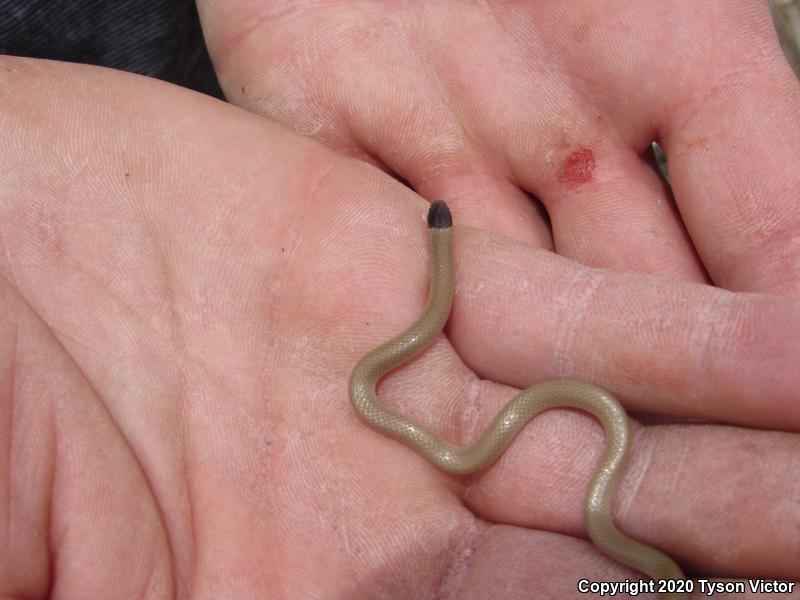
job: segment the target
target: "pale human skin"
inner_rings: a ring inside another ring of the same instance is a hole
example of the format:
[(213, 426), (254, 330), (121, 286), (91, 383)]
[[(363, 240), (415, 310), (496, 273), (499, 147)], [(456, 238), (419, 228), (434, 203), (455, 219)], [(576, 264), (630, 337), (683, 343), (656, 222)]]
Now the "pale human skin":
[[(94, 68), (3, 57), (0, 65), (0, 435), (0, 598), (149, 598), (484, 598), (502, 581), (504, 598), (529, 598), (531, 588), (553, 596), (575, 597), (578, 578), (620, 579), (635, 576), (599, 554), (583, 536), (580, 506), (604, 437), (591, 416), (554, 410), (537, 418), (490, 472), (465, 479), (444, 475), (412, 452), (364, 427), (348, 405), (347, 379), (357, 358), (413, 321), (424, 304), (427, 284), (425, 201), (368, 164), (343, 157), (251, 113), (151, 80)], [(458, 286), (446, 337), (382, 385), (380, 400), (460, 443), (473, 439), (517, 389), (569, 373), (607, 387), (632, 410), (694, 416), (743, 425), (636, 425), (630, 466), (618, 494), (616, 520), (628, 534), (662, 548), (694, 573), (791, 577), (800, 561), (798, 489), (800, 406), (798, 401), (800, 301), (784, 289), (745, 294), (673, 279), (589, 268), (494, 227), (476, 227), (474, 221), (454, 230)], [(735, 275), (755, 285), (766, 277), (754, 258)], [(712, 226), (703, 244), (723, 244)], [(798, 279), (787, 260), (782, 281)], [(467, 205), (453, 208), (470, 221)]]
[[(199, 0), (198, 5), (217, 74), (230, 101), (388, 171), (429, 199), (443, 197), (459, 210), (459, 221), (557, 252), (586, 265), (665, 276), (676, 280), (712, 283), (723, 289), (797, 296), (800, 289), (800, 171), (793, 167), (800, 145), (800, 86), (780, 51), (766, 2), (757, 0), (713, 0), (701, 3), (661, 0), (564, 3), (560, 0), (411, 2)], [(613, 387), (623, 383), (602, 379), (600, 363), (639, 364), (624, 375), (629, 409), (795, 430), (798, 426), (756, 414), (773, 401), (766, 396), (748, 403), (747, 418), (731, 408), (738, 391), (726, 381), (723, 395), (707, 394), (706, 362), (713, 359), (717, 327), (739, 327), (723, 299), (684, 331), (675, 326), (674, 335), (703, 338), (691, 367), (654, 396), (640, 392), (665, 374), (649, 371), (674, 358), (669, 352), (646, 368), (626, 349), (611, 357), (589, 346), (581, 357), (569, 341), (576, 329), (555, 325), (555, 355), (537, 359), (536, 346), (510, 370), (530, 368), (553, 377), (576, 375)], [(494, 380), (509, 370), (504, 353), (517, 339), (496, 335), (497, 322), (513, 311), (530, 311), (531, 297), (521, 293), (519, 303), (500, 303), (493, 316), (465, 326), (471, 336), (458, 339), (463, 330), (452, 325), (448, 333), (465, 362), (479, 375)], [(643, 155), (655, 137), (664, 145), (669, 159), (675, 202)], [(570, 310), (577, 325), (603, 279), (557, 311), (557, 323)], [(613, 317), (632, 328), (668, 329), (677, 323), (668, 319), (653, 325), (619, 305)], [(784, 401), (794, 414), (800, 395), (788, 389)], [(538, 196), (550, 216), (549, 224), (529, 195)], [(774, 356), (785, 358), (798, 350), (775, 349)], [(502, 263), (491, 280), (507, 278)], [(525, 388), (530, 379), (503, 380)], [(479, 332), (485, 345), (458, 342), (472, 341)]]
[[(198, 5), (217, 74), (229, 101), (281, 122), (332, 147), (383, 166), (428, 199), (443, 198), (459, 212), (459, 221), (543, 247), (555, 247), (558, 253), (586, 264), (663, 275), (687, 281), (711, 281), (725, 289), (796, 294), (800, 291), (800, 170), (792, 167), (800, 136), (800, 86), (783, 56), (764, 0), (643, 0), (577, 1), (550, 0), (397, 2), (281, 0), (199, 0)], [(680, 217), (643, 153), (656, 138), (665, 146)], [(540, 197), (553, 223), (549, 228), (527, 193)], [(584, 175), (594, 159), (592, 181)]]

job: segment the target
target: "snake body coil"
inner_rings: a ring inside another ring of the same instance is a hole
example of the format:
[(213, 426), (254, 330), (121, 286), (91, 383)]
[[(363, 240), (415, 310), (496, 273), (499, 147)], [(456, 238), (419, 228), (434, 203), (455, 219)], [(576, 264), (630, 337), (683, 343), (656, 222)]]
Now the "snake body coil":
[[(450, 313), (453, 295), (453, 277), (451, 243), (452, 221), (449, 209), (443, 201), (432, 202), (428, 215), (428, 224), (432, 243), (431, 282), (427, 304), (421, 317), (400, 335), (368, 353), (354, 366), (349, 385), (351, 402), (359, 417), (371, 427), (408, 446), (439, 468), (449, 473), (464, 474), (476, 472), (493, 463), (528, 422), (539, 413), (555, 407), (571, 407), (589, 412), (600, 421), (606, 433), (605, 452), (587, 493), (584, 511), (588, 535), (599, 549), (619, 562), (656, 579), (681, 579), (685, 577), (679, 566), (662, 552), (628, 537), (617, 529), (611, 517), (611, 503), (616, 485), (624, 469), (630, 442), (628, 416), (620, 404), (609, 392), (588, 383), (567, 379), (547, 381), (522, 391), (505, 406), (475, 444), (465, 448), (453, 445), (417, 423), (380, 405), (376, 396), (376, 383), (388, 372), (423, 351), (441, 331)], [(662, 598), (680, 598), (683, 594), (666, 594)]]

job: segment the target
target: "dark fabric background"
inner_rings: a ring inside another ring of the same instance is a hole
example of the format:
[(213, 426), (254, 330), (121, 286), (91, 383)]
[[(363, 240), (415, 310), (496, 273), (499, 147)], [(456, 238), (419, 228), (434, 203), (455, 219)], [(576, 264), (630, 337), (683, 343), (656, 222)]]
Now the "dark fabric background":
[(163, 79), (219, 98), (223, 98), (204, 44), (194, 0), (0, 0), (0, 53), (100, 65)]

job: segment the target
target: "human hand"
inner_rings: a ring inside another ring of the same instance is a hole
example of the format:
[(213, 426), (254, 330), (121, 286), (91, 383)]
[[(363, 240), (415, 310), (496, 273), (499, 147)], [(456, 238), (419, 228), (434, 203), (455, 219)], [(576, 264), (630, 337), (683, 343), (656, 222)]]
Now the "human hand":
[[(283, 123), (338, 150), (382, 166), (429, 199), (444, 197), (459, 213), (460, 222), (548, 248), (587, 265), (648, 273), (689, 281), (709, 281), (730, 290), (795, 294), (800, 293), (800, 172), (792, 168), (800, 137), (800, 87), (780, 51), (766, 2), (759, 0), (715, 0), (698, 4), (679, 0), (627, 2), (571, 2), (567, 8), (561, 0), (468, 3), (452, 0), (433, 3), (313, 2), (294, 0), (263, 2), (197, 2), (217, 74), (230, 101)], [(657, 138), (667, 151), (675, 203), (643, 155)], [(538, 196), (549, 214), (548, 223), (528, 194)]]
[[(347, 376), (360, 355), (413, 320), (425, 300), (426, 256), (425, 203), (380, 173), (229, 106), (149, 80), (86, 67), (4, 58), (0, 63), (3, 142), (0, 146), (0, 332), (2, 465), (0, 595), (66, 598), (186, 597), (289, 598), (529, 597), (570, 596), (579, 578), (617, 579), (633, 576), (583, 542), (580, 506), (603, 439), (593, 420), (565, 410), (537, 417), (495, 468), (470, 479), (445, 477), (405, 448), (363, 427), (345, 397)], [(795, 340), (800, 313), (796, 300), (587, 269), (532, 246), (466, 226), (456, 228), (457, 298), (449, 333), (420, 360), (387, 379), (380, 399), (458, 442), (471, 440), (515, 390), (479, 379), (487, 377), (522, 387), (565, 366), (584, 365), (626, 399), (641, 389), (639, 408), (672, 390), (677, 402), (700, 406), (721, 419), (776, 420), (797, 431)], [(758, 431), (715, 425), (637, 426), (633, 458), (617, 504), (620, 526), (631, 535), (664, 548), (697, 573), (790, 576), (796, 563), (797, 496), (798, 434)], [(691, 335), (703, 317), (723, 303), (731, 318), (705, 338)], [(698, 343), (708, 350), (688, 388), (679, 377), (696, 361)], [(618, 307), (653, 327), (630, 330)], [(563, 316), (582, 297), (581, 327)], [(726, 414), (725, 393), (734, 390), (735, 415)], [(566, 296), (562, 316), (551, 301)]]

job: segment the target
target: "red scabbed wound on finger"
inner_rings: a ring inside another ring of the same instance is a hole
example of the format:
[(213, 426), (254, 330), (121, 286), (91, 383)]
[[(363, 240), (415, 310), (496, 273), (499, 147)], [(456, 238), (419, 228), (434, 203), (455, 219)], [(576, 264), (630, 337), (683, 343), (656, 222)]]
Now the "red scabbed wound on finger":
[(594, 172), (596, 165), (594, 154), (590, 147), (580, 146), (565, 159), (557, 176), (558, 181), (574, 188), (592, 181), (594, 177)]

